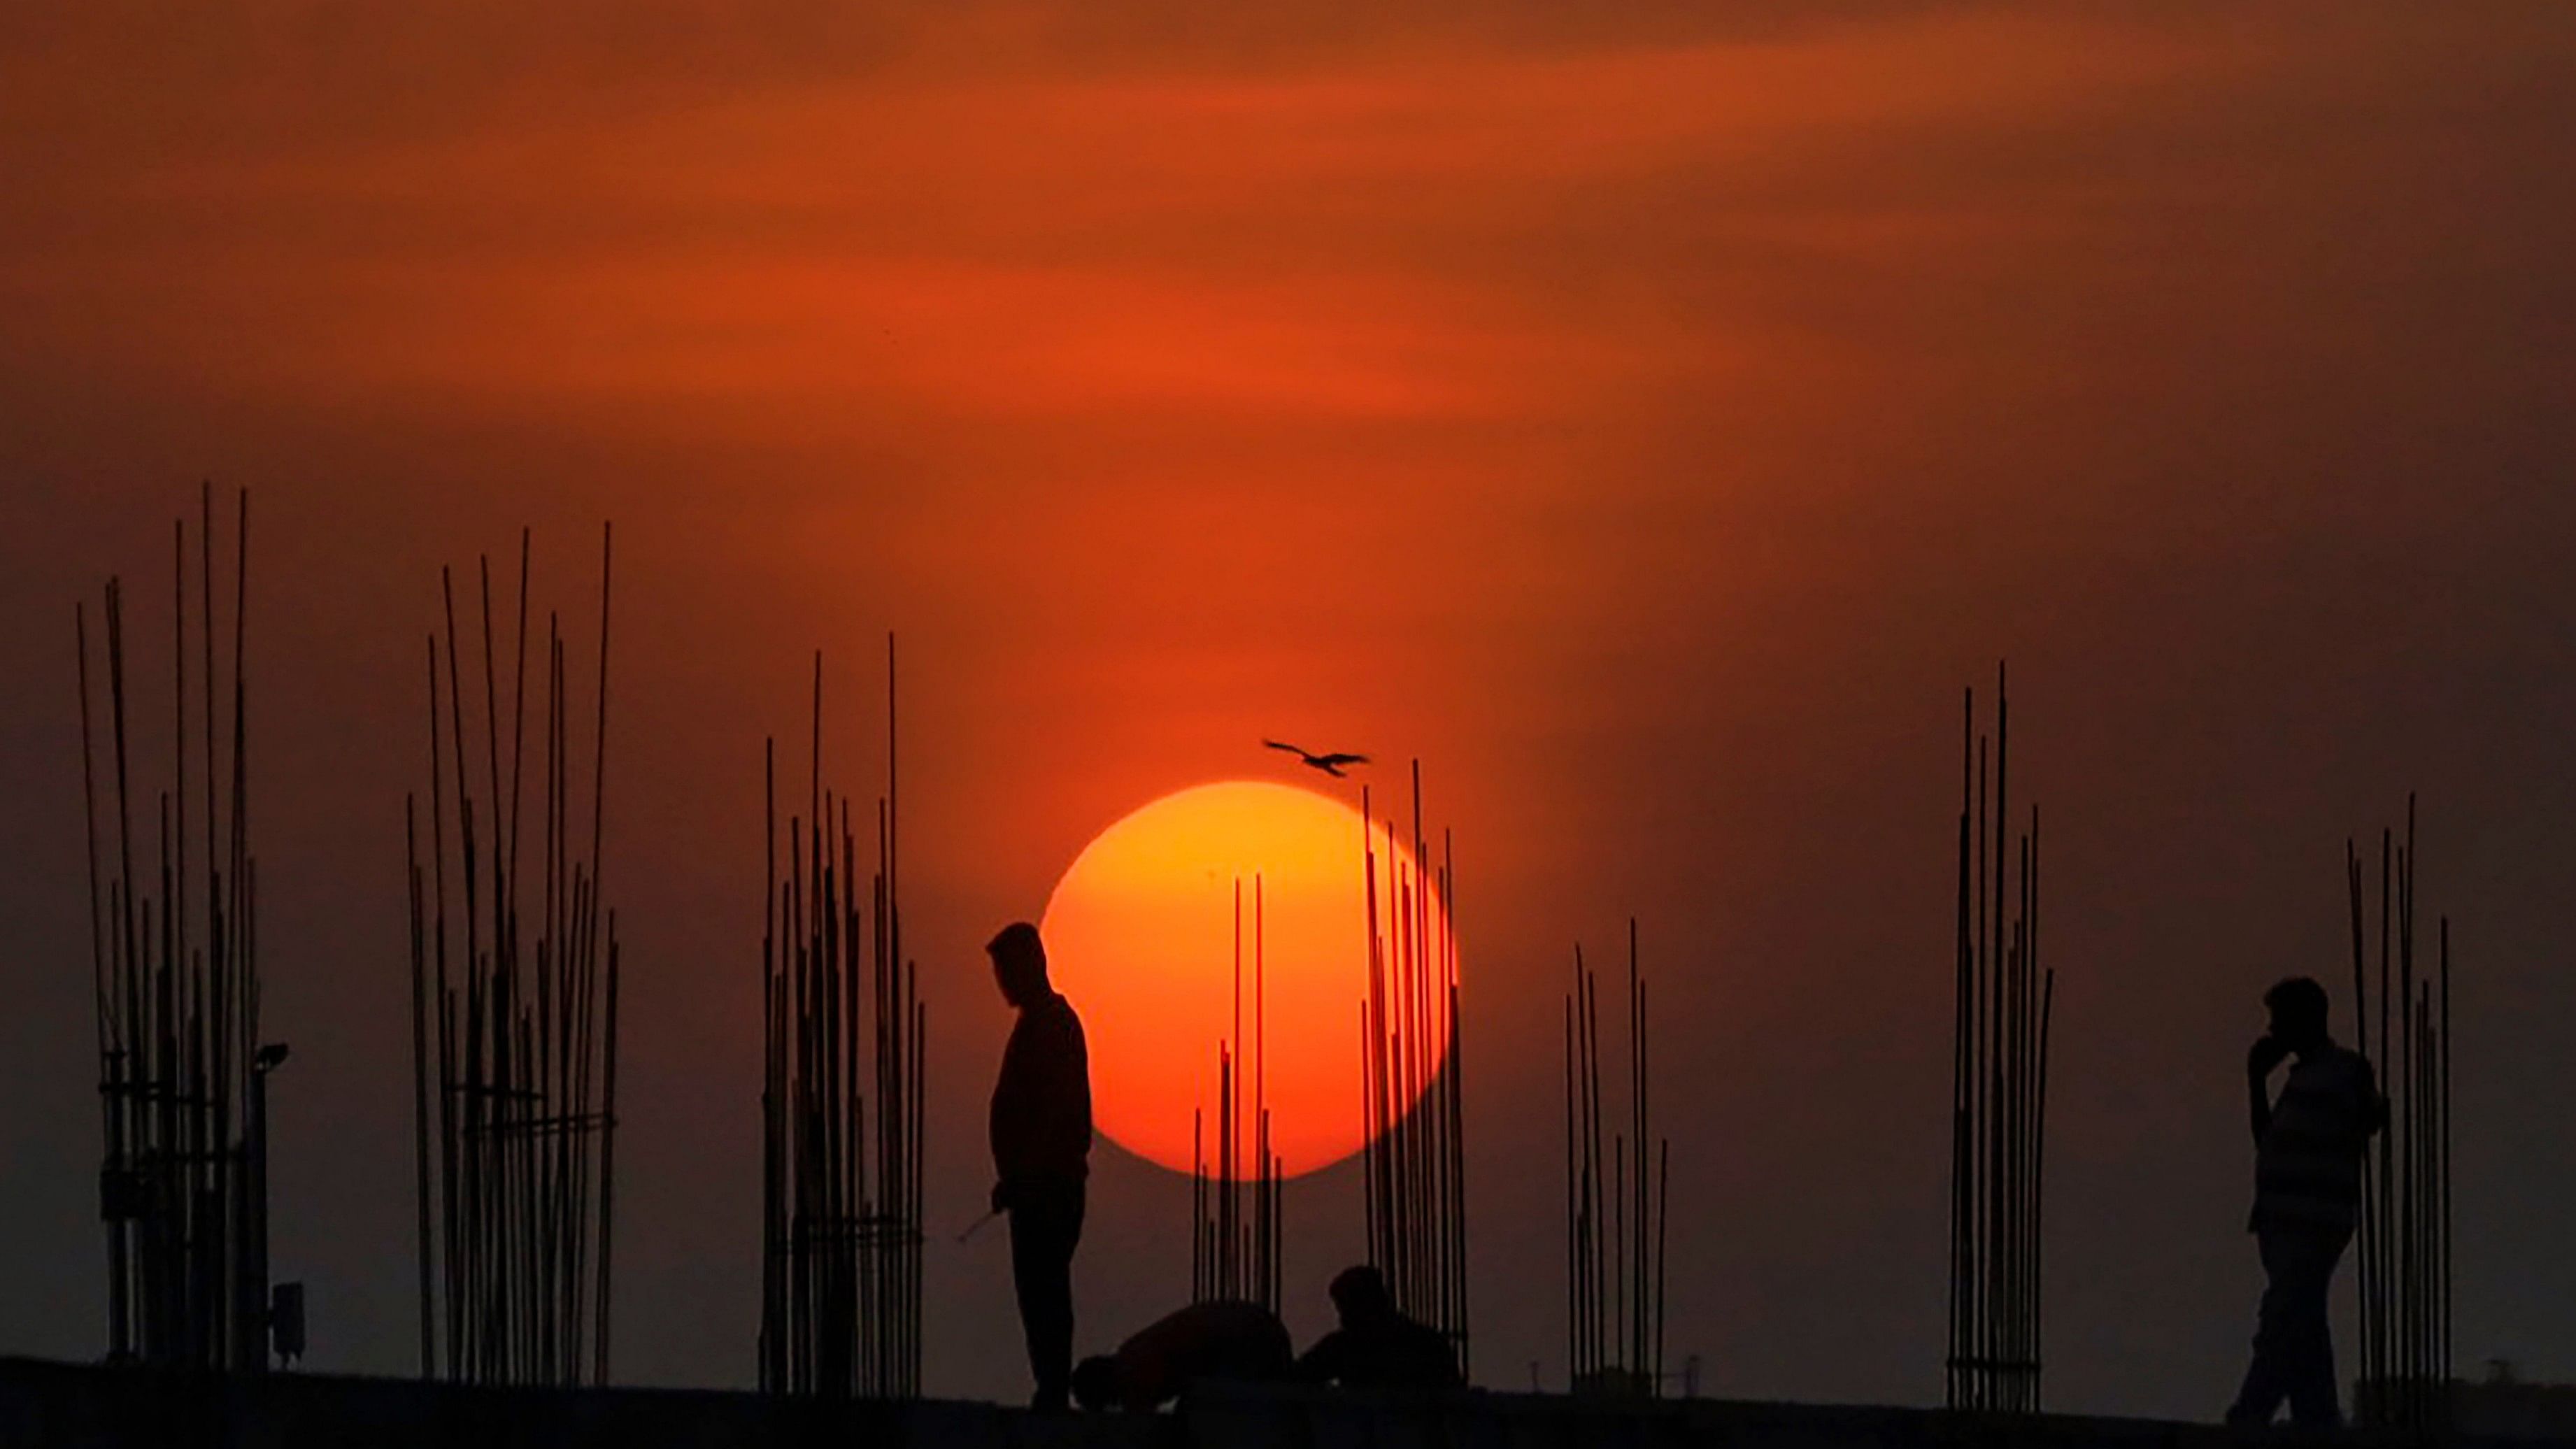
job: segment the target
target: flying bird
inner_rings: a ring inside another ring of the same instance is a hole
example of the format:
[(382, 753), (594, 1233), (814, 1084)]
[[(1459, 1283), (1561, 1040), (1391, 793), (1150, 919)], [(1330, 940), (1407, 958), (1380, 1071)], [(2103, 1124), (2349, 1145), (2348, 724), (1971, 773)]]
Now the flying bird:
[(1296, 745), (1265, 738), (1262, 742), (1265, 747), (1296, 754), (1303, 764), (1337, 778), (1346, 778), (1342, 766), (1368, 763), (1370, 758), (1362, 754), (1340, 752), (1318, 755), (1307, 751)]

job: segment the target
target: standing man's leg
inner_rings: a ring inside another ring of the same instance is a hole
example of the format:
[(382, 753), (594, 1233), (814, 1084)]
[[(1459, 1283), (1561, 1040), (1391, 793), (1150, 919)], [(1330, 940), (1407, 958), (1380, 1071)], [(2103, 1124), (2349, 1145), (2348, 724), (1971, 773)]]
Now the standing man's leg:
[(2258, 1234), (2258, 1246), (2267, 1281), (2260, 1303), (2252, 1357), (2236, 1401), (2225, 1416), (2231, 1425), (2268, 1425), (2290, 1390), (2290, 1365), (2295, 1361), (2296, 1310), (2293, 1306), (2292, 1261), (2295, 1255), (2285, 1234), (2267, 1232)]
[(2342, 1425), (2331, 1333), (2330, 1296), (2332, 1277), (2349, 1236), (2322, 1234), (2300, 1240), (2294, 1277), (2298, 1288), (2299, 1356), (2286, 1381), (2293, 1423), (2306, 1427), (2328, 1428)]
[(1056, 1199), (1045, 1267), (1048, 1309), (1044, 1345), (1046, 1371), (1039, 1381), (1039, 1391), (1050, 1409), (1068, 1406), (1075, 1327), (1075, 1308), (1070, 1274), (1084, 1225), (1087, 1186), (1077, 1179), (1062, 1186)]
[(1070, 1269), (1083, 1226), (1085, 1186), (1078, 1181), (1067, 1184), (1028, 1185), (1019, 1190), (1011, 1209), (1011, 1227), (1014, 1278), (1035, 1389), (1034, 1406), (1059, 1409), (1068, 1403), (1074, 1322)]

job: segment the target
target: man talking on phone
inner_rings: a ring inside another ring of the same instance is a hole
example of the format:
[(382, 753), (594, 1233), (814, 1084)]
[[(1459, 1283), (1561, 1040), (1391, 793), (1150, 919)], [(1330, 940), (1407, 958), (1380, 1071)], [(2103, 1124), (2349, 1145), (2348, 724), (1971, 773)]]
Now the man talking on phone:
[[(2257, 1148), (2255, 1200), (2250, 1222), (2267, 1278), (2250, 1367), (2226, 1422), (2240, 1426), (2267, 1425), (2286, 1399), (2294, 1423), (2307, 1428), (2341, 1425), (2329, 1322), (2329, 1292), (2335, 1268), (2354, 1231), (2368, 1139), (2385, 1125), (2387, 1111), (2366, 1058), (2335, 1043), (2328, 1030), (2329, 1002), (2323, 986), (2308, 977), (2283, 979), (2264, 996), (2270, 1028), (2248, 1051), (2247, 1074), (2250, 1123)], [(2276, 1099), (2269, 1080), (2285, 1061), (2291, 1065)]]

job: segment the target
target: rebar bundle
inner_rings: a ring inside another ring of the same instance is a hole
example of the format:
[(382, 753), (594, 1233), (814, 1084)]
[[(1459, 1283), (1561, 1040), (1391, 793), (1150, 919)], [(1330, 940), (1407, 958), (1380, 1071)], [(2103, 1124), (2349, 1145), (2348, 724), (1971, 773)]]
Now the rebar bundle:
[(1441, 866), (1432, 871), (1422, 826), (1420, 764), (1413, 762), (1412, 848), (1409, 857), (1398, 848), (1393, 818), (1384, 824), (1383, 849), (1365, 788), (1362, 801), (1369, 993), (1361, 1008), (1366, 1142), (1364, 1175), (1369, 1261), (1385, 1278), (1399, 1311), (1443, 1333), (1455, 1345), (1462, 1374), (1469, 1369), (1461, 1035), (1459, 1028), (1459, 961), (1454, 931), (1455, 864), (1445, 830)]
[[(1261, 876), (1254, 876), (1252, 928), (1253, 989), (1252, 1090), (1247, 1094), (1243, 1084), (1244, 921), (1242, 881), (1233, 882), (1232, 1029), (1218, 1049), (1218, 1108), (1214, 1159), (1206, 1157), (1204, 1107), (1193, 1112), (1193, 1250), (1192, 1301), (1245, 1300), (1279, 1311), (1283, 1237), (1281, 1157), (1271, 1147), (1271, 1117), (1266, 1095), (1266, 991), (1264, 901)], [(1248, 1153), (1251, 1165), (1247, 1209), (1245, 1160)]]
[(836, 1398), (918, 1398), (921, 1382), (925, 1008), (918, 998), (917, 967), (903, 955), (898, 889), (894, 642), (888, 637), (886, 781), (875, 810), (876, 865), (862, 892), (857, 839), (848, 796), (826, 788), (822, 762), (823, 660), (815, 660), (808, 814), (787, 821), (788, 865), (783, 879), (778, 869), (775, 740), (766, 748), (763, 1153), (763, 1285), (758, 1351), (764, 1391)]
[(1663, 1380), (1669, 1188), (1669, 1142), (1651, 1134), (1646, 990), (1639, 966), (1636, 922), (1629, 922), (1628, 999), (1628, 1129), (1612, 1132), (1610, 1152), (1601, 1151), (1604, 1102), (1596, 979), (1576, 947), (1572, 989), (1565, 1002), (1565, 1078), (1568, 1335), (1570, 1387), (1579, 1394), (1658, 1398)]
[(2039, 825), (2035, 806), (2017, 843), (2009, 839), (2007, 697), (1999, 665), (1993, 739), (1978, 734), (1973, 690), (1967, 691), (1963, 737), (1962, 808), (1959, 817), (1951, 1172), (1949, 1329), (1945, 1403), (1954, 1410), (2031, 1414), (2040, 1408), (2042, 1364), (2042, 1264), (2046, 1106), (2054, 972), (2042, 967), (2039, 942)]
[[(173, 785), (155, 801), (158, 862), (137, 875), (122, 584), (111, 578), (104, 597), (108, 791), (114, 814), (102, 839), (88, 615), (76, 606), (95, 1008), (103, 1123), (101, 1210), (108, 1234), (110, 1360), (262, 1371), (268, 1366), (268, 1217), (264, 1080), (286, 1049), (261, 1043), (256, 917), (257, 873), (249, 836), (246, 662), (247, 493), (238, 496), (229, 700), (220, 689), (211, 485), (202, 489), (197, 627), (199, 670), (192, 680), (185, 521), (174, 524)], [(192, 826), (189, 766), (192, 750), (202, 762)], [(202, 827), (202, 857), (191, 860), (191, 837)]]
[(2369, 1423), (2411, 1430), (2446, 1428), (2452, 1361), (2452, 1287), (2450, 922), (2438, 919), (2434, 970), (2418, 971), (2416, 802), (2410, 794), (2403, 844), (2383, 829), (2379, 894), (2377, 986), (2373, 992), (2366, 969), (2364, 870), (2356, 844), (2347, 840), (2347, 863), (2357, 1050), (2374, 1065), (2388, 1109), (2387, 1127), (2365, 1151), (2357, 1237), (2362, 1361), (2357, 1411)]
[(511, 695), (498, 692), (490, 558), (481, 559), (481, 720), (469, 715), (452, 575), (443, 569), (444, 630), (427, 636), (430, 788), (425, 859), (416, 798), (405, 799), (411, 918), (420, 1363), (423, 1376), (486, 1384), (603, 1384), (609, 1369), (619, 969), (615, 914), (601, 905), (612, 536), (603, 528), (585, 857), (580, 841), (571, 662), (560, 615), (547, 615), (535, 822), (523, 821), (528, 716), (529, 538), (523, 530)]

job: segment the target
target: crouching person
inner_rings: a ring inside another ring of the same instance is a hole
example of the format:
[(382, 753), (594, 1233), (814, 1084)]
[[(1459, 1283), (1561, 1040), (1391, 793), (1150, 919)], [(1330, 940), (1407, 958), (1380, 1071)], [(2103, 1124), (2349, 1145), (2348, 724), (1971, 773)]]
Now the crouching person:
[(1290, 1378), (1293, 1367), (1290, 1337), (1277, 1316), (1259, 1305), (1243, 1301), (1221, 1300), (1190, 1305), (1152, 1323), (1123, 1342), (1114, 1354), (1089, 1357), (1074, 1368), (1072, 1389), (1075, 1400), (1086, 1409), (1122, 1408), (1146, 1414), (1177, 1398), (1191, 1385), (1200, 1381), (1277, 1382)]
[(1382, 1275), (1373, 1267), (1362, 1265), (1343, 1270), (1328, 1288), (1341, 1326), (1321, 1339), (1297, 1362), (1298, 1377), (1306, 1381), (1364, 1389), (1453, 1389), (1463, 1384), (1454, 1352), (1443, 1334), (1399, 1312)]

